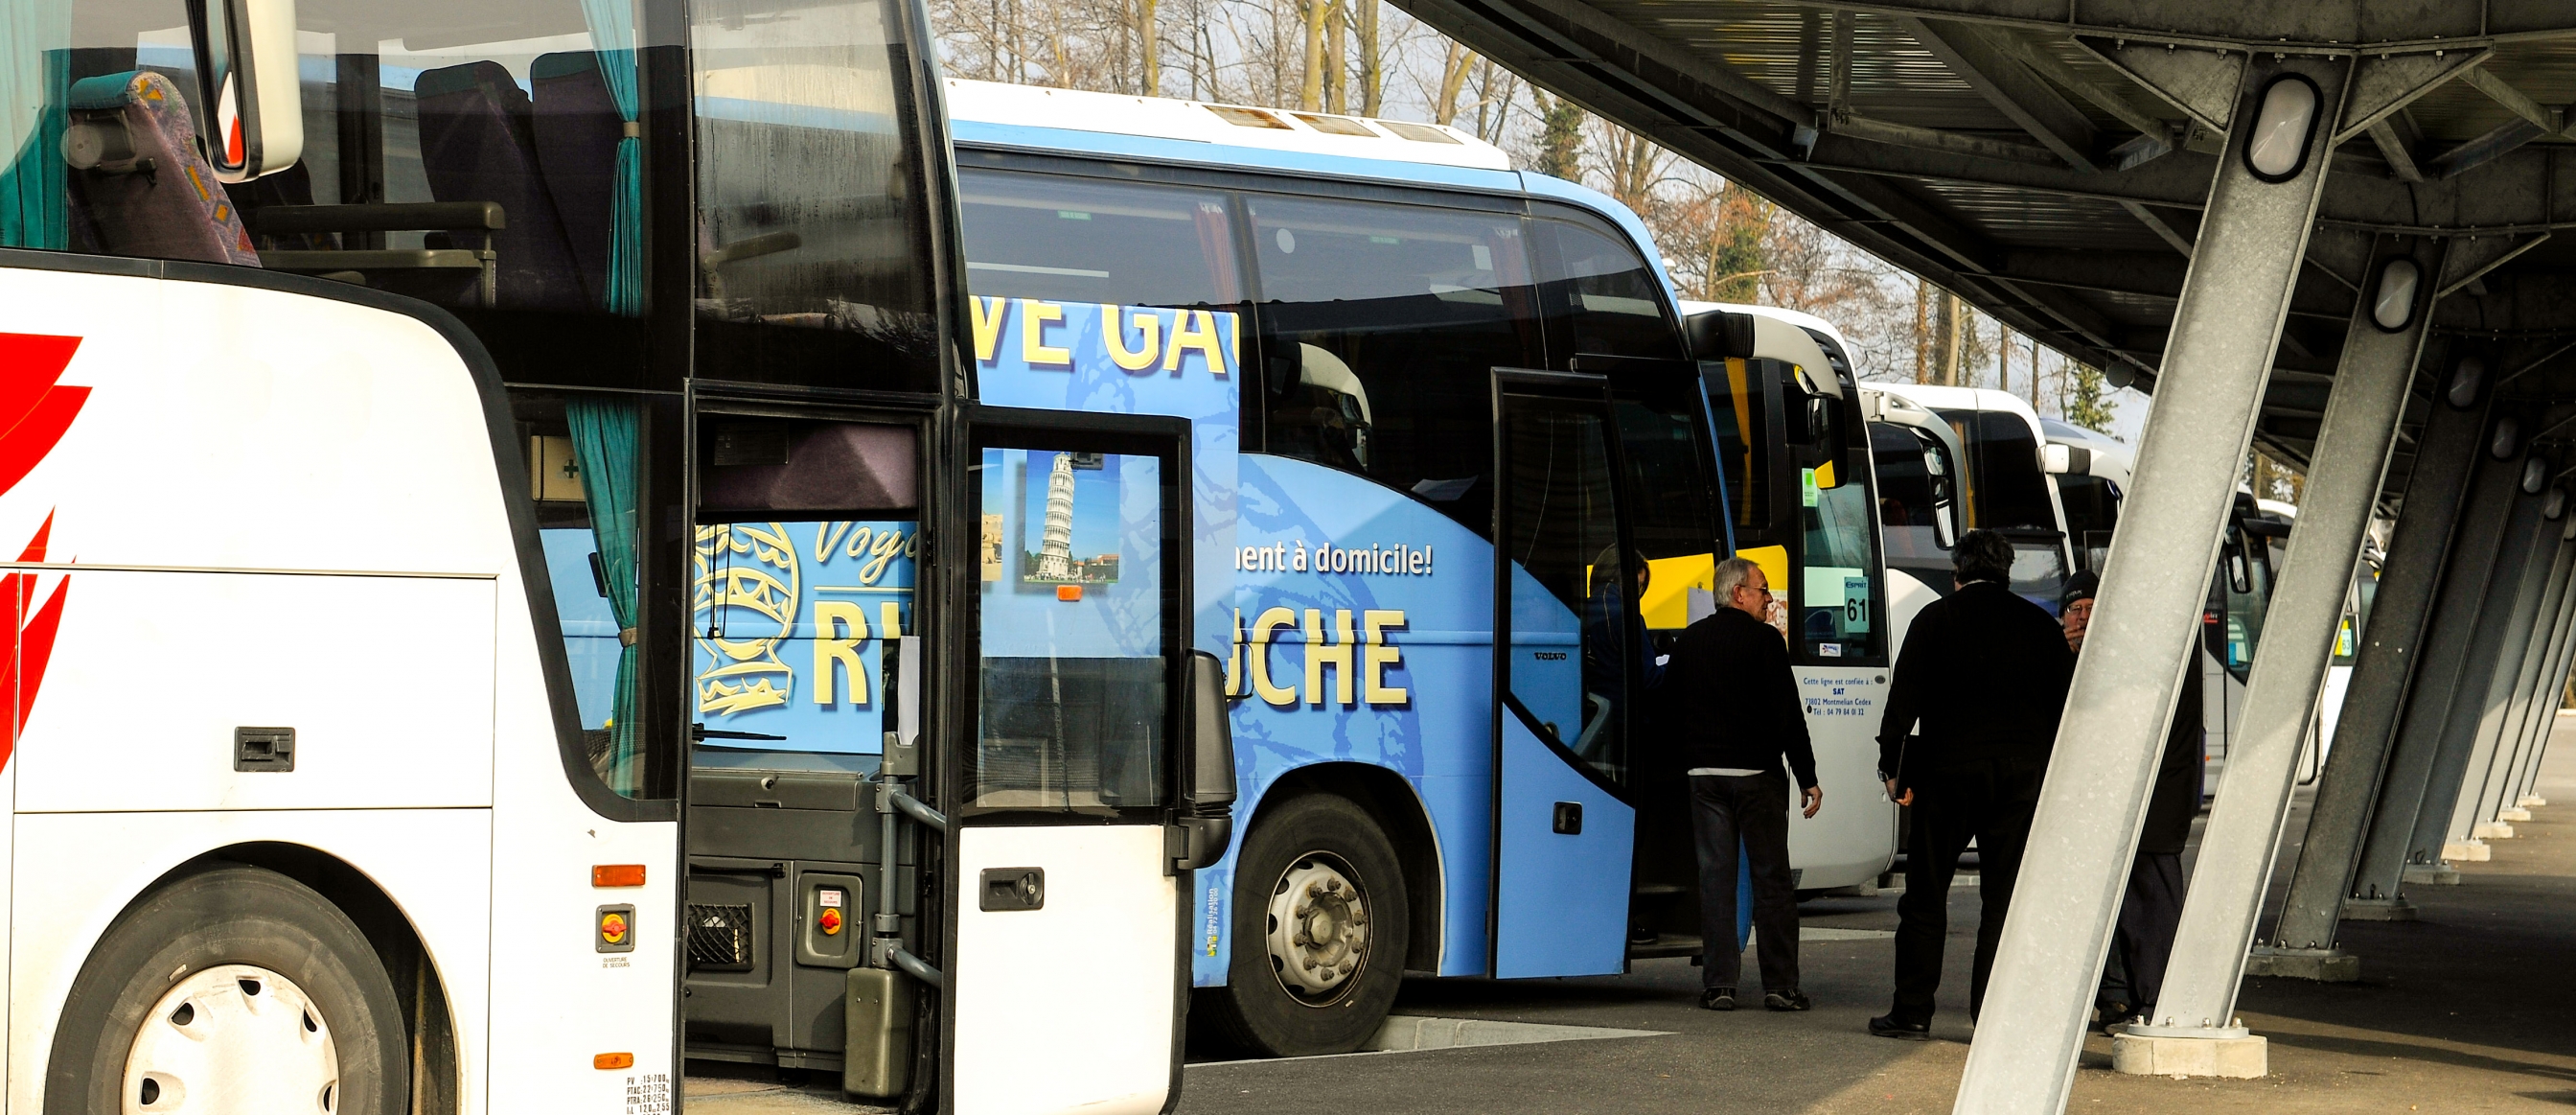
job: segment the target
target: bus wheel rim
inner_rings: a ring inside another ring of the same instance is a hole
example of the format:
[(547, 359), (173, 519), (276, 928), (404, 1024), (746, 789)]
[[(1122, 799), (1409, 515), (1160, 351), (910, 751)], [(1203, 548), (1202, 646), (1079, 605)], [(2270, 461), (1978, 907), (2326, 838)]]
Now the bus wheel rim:
[(250, 1115), (254, 1113), (336, 1113), (339, 1101), (339, 1077), (335, 1043), (326, 1019), (302, 988), (277, 972), (251, 965), (233, 964), (211, 967), (189, 976), (168, 990), (139, 1022), (125, 1066), (121, 1110), (127, 1115)]
[(1266, 946), (1274, 973), (1292, 998), (1309, 1006), (1327, 1006), (1348, 994), (1367, 965), (1371, 914), (1369, 898), (1356, 880), (1357, 875), (1339, 857), (1312, 851), (1293, 859), (1275, 884), (1266, 908)]

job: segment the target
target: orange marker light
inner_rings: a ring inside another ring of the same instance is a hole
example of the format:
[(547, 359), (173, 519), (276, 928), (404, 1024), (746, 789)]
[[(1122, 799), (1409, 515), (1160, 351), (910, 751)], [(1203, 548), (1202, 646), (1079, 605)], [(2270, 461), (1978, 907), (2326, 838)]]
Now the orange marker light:
[(819, 916), (818, 923), (825, 935), (837, 935), (843, 927), (843, 920), (840, 911), (833, 909), (824, 909)]
[(645, 885), (646, 869), (642, 864), (593, 865), (591, 877), (593, 887), (639, 887)]
[(1059, 585), (1056, 590), (1057, 600), (1064, 602), (1076, 602), (1081, 600), (1083, 595), (1083, 588), (1079, 585)]
[(601, 917), (599, 924), (599, 933), (602, 940), (610, 944), (622, 944), (628, 935), (628, 925), (624, 914), (612, 912)]
[(624, 1052), (595, 1054), (593, 1061), (594, 1068), (600, 1070), (614, 1070), (631, 1068), (634, 1064), (634, 1054)]

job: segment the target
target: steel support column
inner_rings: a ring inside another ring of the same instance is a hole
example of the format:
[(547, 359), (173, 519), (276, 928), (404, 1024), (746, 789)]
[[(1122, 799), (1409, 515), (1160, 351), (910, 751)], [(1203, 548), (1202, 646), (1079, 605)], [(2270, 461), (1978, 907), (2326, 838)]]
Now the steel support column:
[[(2548, 654), (2554, 649), (2574, 550), (2569, 546), (2562, 530), (2550, 572), (2529, 633), (2515, 661), (2512, 683), (2491, 745), (2482, 740), (2484, 762), (2473, 762), (2452, 822), (2452, 838), (2488, 839), (2510, 834), (2510, 829), (2485, 829), (2488, 824), (2500, 822), (2499, 813), (2510, 802), (2503, 797), (2517, 763), (2529, 709)], [(2564, 497), (2545, 496), (2543, 534), (2548, 534), (2557, 517), (2546, 515), (2547, 505)]]
[[(2432, 314), (2433, 284), (2421, 284), (2412, 297), (2405, 328), (2387, 332), (2373, 320), (2377, 292), (2367, 286), (2353, 313), (2276, 593), (2269, 605), (2223, 781), (2202, 839), (2152, 1024), (2161, 1027), (2202, 1027), (2212, 1036), (2242, 1036), (2231, 1024), (2235, 999), (2297, 776), (2298, 763), (2334, 648), (2335, 638)], [(2418, 242), (2384, 246), (2366, 274), (2376, 276), (2397, 259), (2411, 260), (2421, 275), (2442, 274), (2442, 245)]]
[(2158, 380), (2158, 402), (2148, 421), (2084, 653), (2075, 674), (2017, 884), (2029, 897), (2009, 917), (1953, 1110), (1978, 1115), (2052, 1115), (2064, 1107), (2180, 680), (2190, 658), (2222, 534), (2323, 186), (2350, 63), (2316, 59), (2260, 60), (2246, 66), (2233, 119), (2252, 122), (2266, 87), (2295, 74), (2317, 92), (2316, 118), (2295, 167), (2279, 182), (2257, 177), (2246, 154), (2255, 126), (2234, 126), (2226, 155), (2219, 160)]
[(2272, 938), (2275, 947), (2317, 952), (2330, 949), (2403, 708), (2424, 647), (2456, 531), (2461, 526), (2486, 438), (2485, 367), (2470, 357), (2433, 378), (2434, 401), (2419, 440), (2403, 506), (2384, 559), (2379, 586), (2321, 778), (2283, 910)]
[[(2497, 797), (2499, 816), (2509, 809), (2517, 811), (2510, 816), (2528, 818), (2527, 809), (2519, 802), (2536, 749), (2545, 746), (2554, 711), (2562, 697), (2571, 639), (2576, 637), (2576, 565), (2571, 565), (2569, 583), (2560, 595), (2558, 611), (2549, 620), (2550, 642), (2524, 702), (2513, 758)], [(2563, 542), (2576, 543), (2576, 516), (2562, 513), (2561, 534)]]
[[(2571, 592), (2558, 656), (2544, 678), (2545, 686), (2535, 704), (2532, 740), (2515, 781), (2511, 799), (2517, 808), (2527, 809), (2547, 805), (2546, 800), (2536, 794), (2536, 780), (2539, 767), (2554, 736), (2558, 711), (2562, 707), (2571, 669), (2576, 669), (2576, 592)], [(2567, 531), (2576, 533), (2576, 518), (2572, 516)]]
[(2523, 463), (2517, 458), (2505, 461), (2483, 460), (2469, 519), (2456, 539), (2464, 561), (2455, 563), (2427, 644), (2427, 657), (2401, 722), (2399, 740), (2382, 783), (2345, 913), (2353, 917), (2354, 901), (2395, 904), (2418, 825), (2428, 800), (2447, 808), (2457, 785), (2432, 797), (2447, 751), (2457, 750), (2454, 769), (2464, 768), (2470, 736), (2507, 615), (2522, 583), (2539, 517), (2536, 502), (2519, 491)]
[[(2529, 535), (2521, 566), (2508, 595), (2490, 594), (2489, 601), (2502, 607), (2483, 612), (2470, 673), (2465, 673), (2426, 792), (2407, 851), (2406, 863), (2429, 864), (2448, 858), (2447, 848), (2470, 839), (2464, 819), (2480, 787), (2478, 780), (2493, 752), (2519, 671), (2518, 653), (2526, 646), (2562, 546), (2558, 530), (2541, 516), (2543, 500), (2519, 489), (2513, 523), (2528, 521)], [(2492, 588), (2506, 588), (2501, 580)]]

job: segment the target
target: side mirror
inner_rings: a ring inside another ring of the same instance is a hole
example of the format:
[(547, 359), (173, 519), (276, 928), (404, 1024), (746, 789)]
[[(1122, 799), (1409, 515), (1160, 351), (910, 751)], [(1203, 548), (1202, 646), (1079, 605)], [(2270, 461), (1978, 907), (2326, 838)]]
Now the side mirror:
[(1226, 697), (1223, 662), (1207, 651), (1192, 651), (1190, 656), (1185, 718), (1191, 735), (1175, 819), (1187, 842), (1172, 866), (1177, 872), (1208, 867), (1222, 857), (1231, 842), (1232, 812), (1236, 796), (1235, 763)]
[(199, 130), (205, 141), (205, 155), (220, 181), (237, 184), (289, 168), (299, 160), (303, 143), (294, 0), (188, 0), (188, 13), (200, 86), (199, 106), (206, 115)]
[(2089, 475), (2090, 463), (2090, 449), (2054, 443), (2041, 446), (2043, 472), (2053, 475)]
[(1684, 320), (1684, 332), (1693, 357), (1700, 360), (1751, 359), (1756, 353), (1756, 324), (1753, 315), (1720, 310), (1711, 310), (1690, 315)]

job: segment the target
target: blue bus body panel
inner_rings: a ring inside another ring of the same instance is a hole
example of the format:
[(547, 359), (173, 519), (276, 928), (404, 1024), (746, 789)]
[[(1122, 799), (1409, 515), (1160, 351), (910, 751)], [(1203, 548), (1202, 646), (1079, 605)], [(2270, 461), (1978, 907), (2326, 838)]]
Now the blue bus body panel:
[[(1624, 970), (1635, 818), (1633, 810), (1571, 767), (1513, 715), (1501, 717), (1502, 761), (1500, 867), (1497, 884), (1494, 976), (1504, 978), (1609, 974)], [(1581, 807), (1581, 832), (1570, 835), (1553, 832), (1555, 807), (1563, 801)]]

